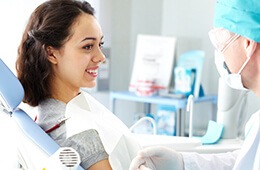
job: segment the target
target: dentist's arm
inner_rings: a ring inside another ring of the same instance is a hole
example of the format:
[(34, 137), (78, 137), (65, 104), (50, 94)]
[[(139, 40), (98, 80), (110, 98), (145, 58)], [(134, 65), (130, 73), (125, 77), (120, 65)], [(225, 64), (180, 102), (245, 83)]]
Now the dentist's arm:
[(184, 170), (184, 168), (183, 159), (181, 154), (169, 148), (160, 146), (155, 146), (157, 147), (152, 147), (146, 148), (140, 151), (139, 152), (137, 156), (133, 160), (130, 166), (130, 170), (150, 170), (148, 169), (155, 170), (173, 170), (171, 169), (178, 170)]
[(185, 152), (179, 153), (172, 149), (160, 146), (152, 147), (146, 148), (140, 151), (137, 156), (133, 159), (130, 166), (130, 170), (173, 170), (191, 170), (195, 169), (200, 170), (213, 169), (211, 170), (228, 169), (232, 169), (235, 163), (237, 156), (240, 151), (238, 150), (232, 152), (213, 154), (201, 154), (193, 152)]
[(182, 152), (183, 160), (184, 160), (185, 170), (190, 170), (194, 169), (199, 170), (205, 170), (209, 169), (213, 170), (228, 169), (232, 169), (240, 152), (240, 150), (236, 150), (232, 152), (219, 153), (209, 154), (201, 154), (194, 152)]

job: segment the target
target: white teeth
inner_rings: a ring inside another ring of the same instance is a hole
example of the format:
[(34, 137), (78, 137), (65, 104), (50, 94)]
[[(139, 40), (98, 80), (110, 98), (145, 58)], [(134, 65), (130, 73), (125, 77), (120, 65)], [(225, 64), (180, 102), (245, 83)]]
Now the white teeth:
[(87, 70), (88, 73), (93, 74), (97, 74), (98, 72), (97, 68), (96, 70)]

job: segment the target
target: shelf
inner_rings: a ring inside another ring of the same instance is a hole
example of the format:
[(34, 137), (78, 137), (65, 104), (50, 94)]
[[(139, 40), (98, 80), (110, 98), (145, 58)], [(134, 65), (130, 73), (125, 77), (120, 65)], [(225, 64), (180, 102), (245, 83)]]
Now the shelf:
[[(137, 96), (135, 93), (127, 91), (118, 91), (116, 92), (110, 92), (110, 107), (112, 112), (115, 113), (116, 100), (124, 100), (136, 102), (144, 103), (146, 107), (145, 113), (150, 113), (150, 110), (151, 104), (166, 105), (176, 106), (175, 107), (177, 111), (177, 117), (176, 128), (177, 136), (183, 136), (184, 134), (184, 115), (186, 112), (186, 108), (187, 102), (187, 98), (176, 98), (160, 96), (149, 96), (151, 97)], [(209, 95), (201, 97), (194, 99), (194, 103), (210, 102), (213, 106), (215, 106), (217, 102), (217, 96), (215, 95)]]

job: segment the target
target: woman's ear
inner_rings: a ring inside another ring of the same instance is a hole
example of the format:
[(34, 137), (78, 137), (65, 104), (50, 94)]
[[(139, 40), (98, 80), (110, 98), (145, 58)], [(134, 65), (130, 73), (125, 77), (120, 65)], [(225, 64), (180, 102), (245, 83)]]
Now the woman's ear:
[(257, 45), (257, 42), (254, 41), (249, 39), (245, 39), (245, 45), (244, 43), (245, 47), (245, 48), (247, 55), (247, 57), (251, 57), (254, 53), (256, 49)]
[(49, 45), (46, 49), (48, 57), (48, 60), (53, 64), (57, 64), (58, 62), (57, 58), (58, 50), (50, 46)]

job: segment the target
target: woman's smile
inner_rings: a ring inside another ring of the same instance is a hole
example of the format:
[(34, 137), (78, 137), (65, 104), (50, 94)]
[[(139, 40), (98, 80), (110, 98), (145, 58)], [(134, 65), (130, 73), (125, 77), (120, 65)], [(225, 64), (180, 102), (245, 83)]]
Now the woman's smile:
[(97, 77), (98, 75), (98, 68), (100, 67), (96, 66), (95, 67), (91, 67), (86, 69), (85, 71), (92, 77)]

